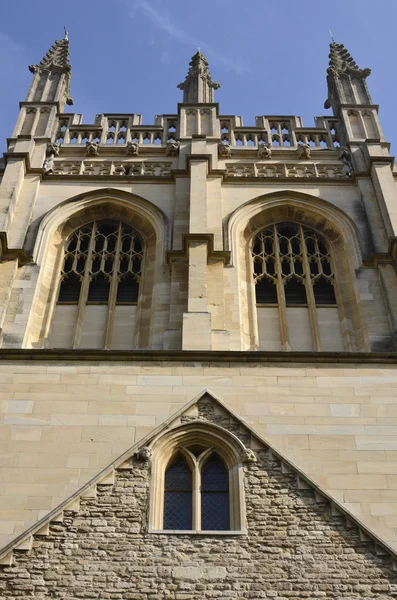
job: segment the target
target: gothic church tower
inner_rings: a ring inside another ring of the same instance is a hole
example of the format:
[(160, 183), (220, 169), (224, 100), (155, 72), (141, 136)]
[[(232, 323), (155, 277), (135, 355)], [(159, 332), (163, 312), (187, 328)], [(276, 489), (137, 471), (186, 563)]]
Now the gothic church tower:
[(190, 61), (176, 113), (158, 115), (147, 125), (139, 113), (101, 113), (90, 124), (71, 111), (69, 41), (66, 33), (31, 70), (32, 81), (0, 167), (0, 598), (110, 598), (120, 600), (213, 600), (257, 600), (263, 598), (394, 598), (397, 549), (397, 276), (396, 267), (397, 214), (396, 169), (367, 85), (370, 69), (360, 69), (343, 45), (331, 42), (325, 109), (333, 109), (307, 126), (295, 115), (260, 115), (247, 127), (240, 116), (222, 114), (207, 59), (199, 50)]

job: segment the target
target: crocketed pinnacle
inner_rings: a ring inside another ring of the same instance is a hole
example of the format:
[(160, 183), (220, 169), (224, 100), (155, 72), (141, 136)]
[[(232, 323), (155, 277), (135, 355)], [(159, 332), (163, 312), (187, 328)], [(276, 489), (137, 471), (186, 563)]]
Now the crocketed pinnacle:
[(189, 63), (190, 67), (184, 82), (180, 83), (177, 87), (183, 91), (183, 103), (214, 103), (214, 91), (220, 87), (220, 84), (213, 81), (208, 68), (208, 63), (205, 56), (199, 50), (192, 58), (191, 62)]
[(67, 72), (71, 72), (71, 66), (69, 62), (69, 41), (67, 33), (65, 31), (65, 38), (61, 40), (56, 40), (39, 64), (29, 66), (29, 70), (33, 73), (43, 70), (52, 70), (54, 67)]
[(365, 78), (370, 75), (371, 71), (370, 69), (360, 69), (348, 51), (343, 44), (338, 44), (333, 41), (330, 45), (329, 64), (327, 71), (329, 74), (333, 73), (337, 75), (345, 73)]

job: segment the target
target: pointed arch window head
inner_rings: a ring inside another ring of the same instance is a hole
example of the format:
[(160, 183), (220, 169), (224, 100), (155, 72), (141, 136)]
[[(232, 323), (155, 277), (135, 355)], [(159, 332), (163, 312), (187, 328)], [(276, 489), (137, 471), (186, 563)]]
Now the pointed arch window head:
[[(87, 224), (75, 231), (66, 242), (61, 270), (59, 291), (51, 330), (50, 343), (52, 347), (120, 348), (133, 349), (133, 331), (131, 325), (136, 319), (136, 306), (138, 301), (144, 255), (143, 242), (141, 236), (128, 224), (111, 219), (104, 219)], [(130, 340), (119, 343), (116, 338), (122, 327), (123, 319), (129, 332)], [(65, 315), (74, 322), (69, 322), (65, 330)]]
[[(271, 226), (258, 233), (254, 239), (252, 247), (253, 275), (258, 316), (259, 341), (260, 349), (269, 350), (344, 350), (341, 332), (336, 290), (337, 284), (335, 278), (331, 250), (326, 240), (316, 232), (298, 223), (283, 222)], [(329, 327), (335, 328), (333, 337), (329, 331)]]
[(244, 471), (243, 460), (246, 450), (241, 441), (234, 435), (219, 426), (195, 421), (191, 421), (168, 431), (152, 443), (153, 458), (149, 521), (149, 533), (185, 533), (204, 534), (208, 532), (221, 534), (240, 534), (245, 532), (245, 513), (243, 475)]
[(163, 530), (194, 530), (225, 531), (230, 530), (229, 503), (229, 473), (222, 459), (210, 449), (196, 447), (180, 449), (176, 457), (171, 460), (165, 472), (164, 499), (164, 515)]

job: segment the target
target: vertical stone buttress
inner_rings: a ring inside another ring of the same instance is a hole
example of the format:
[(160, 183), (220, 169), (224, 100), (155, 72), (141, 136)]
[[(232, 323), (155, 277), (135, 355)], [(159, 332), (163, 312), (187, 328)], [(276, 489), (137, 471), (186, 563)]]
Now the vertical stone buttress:
[[(16, 258), (10, 259), (16, 252), (10, 253), (7, 249), (19, 250), (22, 257), (24, 240), (30, 222), (42, 175), (42, 170), (47, 151), (47, 144), (51, 142), (56, 132), (56, 114), (63, 111), (65, 104), (73, 104), (70, 94), (71, 67), (69, 63), (69, 41), (66, 32), (64, 39), (55, 41), (45, 56), (38, 64), (30, 65), (29, 69), (33, 75), (31, 84), (24, 102), (20, 102), (20, 112), (12, 136), (9, 140), (5, 160), (6, 166), (0, 186), (0, 273), (0, 281), (10, 290), (9, 299), (17, 305), (19, 300), (13, 298), (13, 280), (20, 275)], [(22, 346), (23, 332), (21, 326), (18, 334), (12, 335), (13, 341), (11, 345)], [(5, 302), (0, 317), (0, 327), (2, 332), (7, 307)], [(13, 269), (5, 261), (11, 260), (17, 263)], [(24, 274), (20, 279), (26, 279)]]
[(217, 144), (220, 136), (219, 123), (217, 117), (217, 106), (214, 102), (214, 91), (220, 87), (211, 77), (205, 56), (199, 50), (192, 58), (186, 80), (177, 86), (183, 90), (183, 103), (179, 105), (181, 141), (185, 141), (185, 150), (180, 157), (180, 168), (189, 167), (189, 182), (187, 210), (189, 215), (185, 225), (185, 232), (177, 242), (186, 248), (187, 278), (187, 300), (183, 317), (182, 348), (186, 350), (206, 350), (229, 349), (228, 335), (224, 328), (223, 257), (218, 251), (222, 250), (222, 236), (221, 191), (220, 178), (214, 177), (211, 173), (217, 166)]
[[(372, 240), (368, 240), (368, 246), (372, 243), (372, 253), (392, 256), (395, 248), (397, 231), (397, 204), (395, 200), (395, 184), (393, 176), (394, 159), (390, 156), (389, 146), (384, 137), (378, 117), (378, 106), (373, 104), (366, 81), (371, 69), (360, 69), (344, 45), (333, 42), (330, 45), (329, 65), (327, 72), (328, 97), (325, 103), (325, 108), (331, 108), (340, 121), (342, 128), (340, 135), (346, 157), (350, 157), (353, 170), (357, 177), (357, 182), (371, 232)], [(384, 290), (397, 289), (397, 279), (395, 269), (390, 262), (377, 262), (377, 275), (378, 283)], [(386, 301), (392, 333), (391, 347), (373, 347), (372, 350), (396, 349), (397, 331), (397, 303), (392, 294), (385, 293)]]

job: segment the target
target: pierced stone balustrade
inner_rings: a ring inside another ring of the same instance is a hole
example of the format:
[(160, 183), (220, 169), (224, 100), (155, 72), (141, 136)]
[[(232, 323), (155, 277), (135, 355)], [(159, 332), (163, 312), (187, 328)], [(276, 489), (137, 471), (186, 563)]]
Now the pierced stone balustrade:
[(263, 178), (319, 178), (342, 179), (348, 179), (344, 166), (340, 164), (329, 164), (307, 163), (300, 162), (298, 163), (272, 163), (268, 162), (262, 163), (226, 163), (226, 178), (254, 178), (258, 177)]
[(167, 177), (171, 175), (172, 162), (153, 162), (141, 161), (137, 162), (127, 161), (96, 161), (92, 160), (76, 161), (58, 160), (54, 162), (52, 175), (66, 175), (119, 176), (125, 176), (134, 177), (138, 176), (157, 177)]

